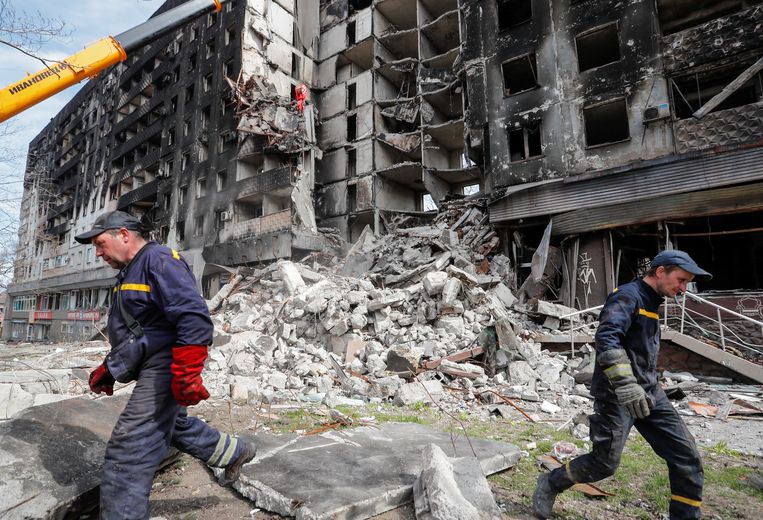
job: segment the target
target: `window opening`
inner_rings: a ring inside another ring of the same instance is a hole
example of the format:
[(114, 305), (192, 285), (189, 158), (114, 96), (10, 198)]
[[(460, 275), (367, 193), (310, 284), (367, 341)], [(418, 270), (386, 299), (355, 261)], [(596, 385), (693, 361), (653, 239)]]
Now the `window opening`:
[(517, 162), (542, 156), (540, 124), (533, 127), (522, 127), (513, 129), (509, 131), (509, 148), (510, 162)]
[(531, 0), (498, 0), (497, 4), (498, 14), (498, 27), (500, 31), (522, 24), (532, 19), (532, 13)]
[(583, 111), (585, 122), (586, 143), (588, 147), (622, 141), (629, 138), (629, 127), (627, 109), (625, 99), (616, 100), (584, 109)]
[(614, 62), (619, 61), (621, 57), (619, 46), (619, 41), (616, 22), (608, 25), (580, 35), (576, 36), (576, 45), (580, 72), (588, 70)]
[(533, 89), (538, 87), (536, 56), (532, 53), (503, 63), (502, 66), (505, 94), (511, 95)]

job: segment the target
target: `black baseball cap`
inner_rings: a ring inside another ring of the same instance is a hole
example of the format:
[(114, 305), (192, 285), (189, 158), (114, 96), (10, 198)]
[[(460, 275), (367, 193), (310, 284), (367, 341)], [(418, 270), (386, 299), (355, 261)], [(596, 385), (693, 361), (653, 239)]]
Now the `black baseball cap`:
[(125, 212), (117, 210), (105, 213), (97, 217), (91, 230), (75, 236), (75, 240), (82, 244), (89, 244), (93, 238), (108, 230), (124, 228), (136, 231), (140, 229), (140, 221), (135, 217)]
[(694, 275), (699, 279), (703, 279), (708, 280), (712, 279), (712, 274), (700, 268), (696, 262), (686, 252), (678, 250), (664, 250), (656, 255), (650, 264), (652, 268), (660, 266), (668, 266), (675, 265)]

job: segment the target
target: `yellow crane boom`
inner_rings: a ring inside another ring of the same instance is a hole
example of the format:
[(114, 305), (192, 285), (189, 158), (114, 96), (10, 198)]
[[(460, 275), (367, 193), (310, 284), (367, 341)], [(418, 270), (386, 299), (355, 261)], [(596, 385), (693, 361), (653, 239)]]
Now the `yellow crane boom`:
[(219, 12), (223, 3), (229, 0), (190, 0), (114, 37), (110, 36), (102, 39), (71, 56), (0, 90), (0, 122), (5, 121), (37, 103), (87, 78), (93, 77), (108, 67), (126, 59), (130, 52), (176, 29), (191, 20), (213, 9)]

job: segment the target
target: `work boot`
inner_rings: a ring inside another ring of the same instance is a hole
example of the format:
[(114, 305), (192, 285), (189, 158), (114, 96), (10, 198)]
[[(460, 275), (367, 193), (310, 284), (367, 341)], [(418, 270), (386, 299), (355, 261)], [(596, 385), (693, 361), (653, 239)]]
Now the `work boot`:
[(240, 455), (227, 466), (226, 465), (224, 473), (220, 481), (221, 485), (226, 486), (236, 481), (240, 475), (241, 467), (252, 460), (255, 456), (256, 452), (256, 447), (254, 443), (246, 442)]
[(556, 496), (559, 492), (553, 489), (549, 481), (549, 473), (541, 473), (538, 478), (536, 490), (533, 495), (533, 511), (536, 517), (541, 519), (545, 519), (551, 516), (552, 511)]

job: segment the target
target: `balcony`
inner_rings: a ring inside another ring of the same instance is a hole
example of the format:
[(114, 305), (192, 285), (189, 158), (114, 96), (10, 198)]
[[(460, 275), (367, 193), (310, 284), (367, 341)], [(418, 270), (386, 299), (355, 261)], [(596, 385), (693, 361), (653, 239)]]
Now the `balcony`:
[(260, 193), (267, 193), (281, 188), (290, 186), (294, 175), (294, 169), (288, 166), (278, 168), (269, 170), (257, 175), (241, 180), (237, 182), (237, 198), (241, 198)]
[(265, 234), (290, 229), (291, 225), (291, 210), (287, 209), (275, 213), (237, 223), (232, 226), (231, 237), (235, 239), (241, 239), (259, 236)]
[(53, 207), (50, 209), (46, 217), (47, 219), (51, 219), (67, 211), (73, 207), (73, 199)]
[(117, 209), (121, 210), (133, 204), (144, 202), (152, 203), (156, 201), (158, 185), (158, 180), (153, 180), (120, 196), (117, 202)]
[(53, 227), (46, 229), (46, 234), (53, 235), (60, 235), (66, 232), (70, 229), (70, 225), (68, 221)]

